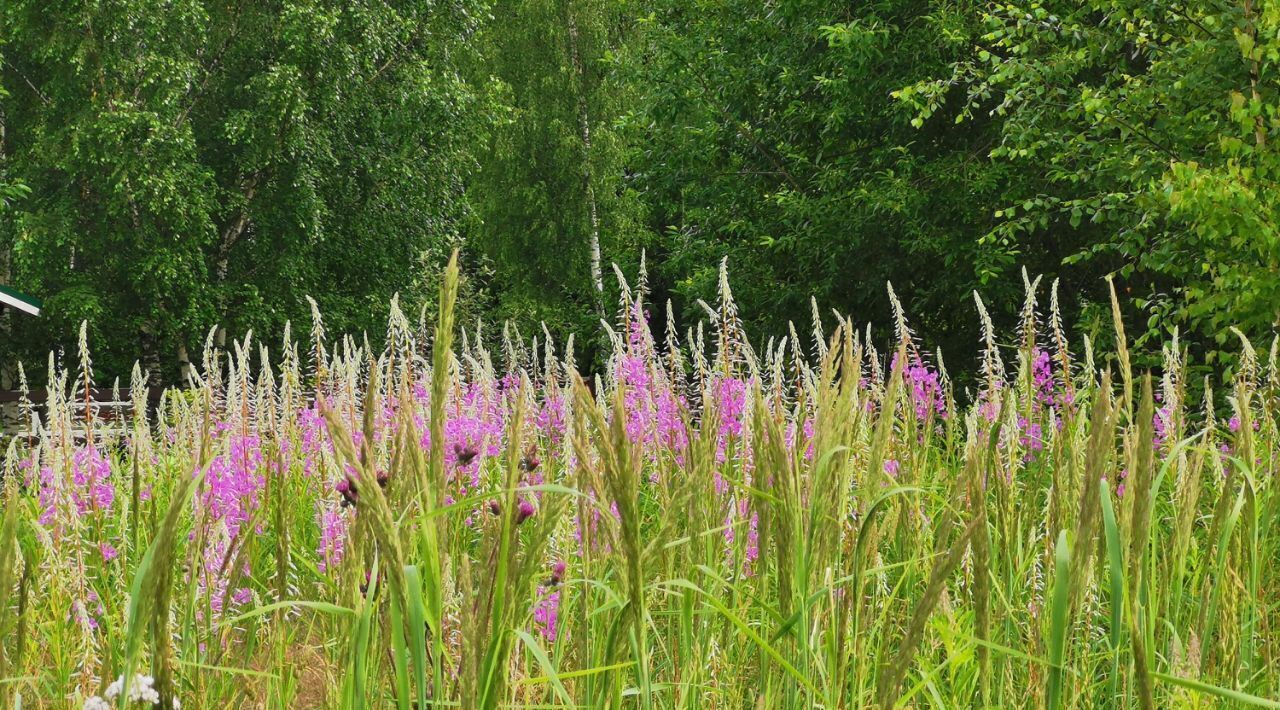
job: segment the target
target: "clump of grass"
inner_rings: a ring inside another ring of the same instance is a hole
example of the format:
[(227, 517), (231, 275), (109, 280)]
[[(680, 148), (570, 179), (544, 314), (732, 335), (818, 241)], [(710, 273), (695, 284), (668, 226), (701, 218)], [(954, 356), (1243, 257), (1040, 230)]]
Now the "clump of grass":
[(86, 344), (71, 367), (50, 360), (51, 397), (43, 410), (26, 407), (35, 435), (5, 444), (0, 557), (0, 694), (12, 704), (79, 707), (100, 702), (118, 678), (123, 691), (147, 683), (165, 707), (581, 707), (1020, 707), (1166, 707), (1218, 703), (1272, 707), (1280, 685), (1277, 586), (1280, 439), (1277, 345), (1265, 366), (1243, 336), (1241, 365), (1229, 381), (1206, 380), (1196, 407), (1186, 348), (1174, 336), (1159, 373), (1135, 372), (1115, 300), (1116, 358), (1073, 344), (1056, 310), (1056, 283), (1044, 314), (1030, 277), (1016, 338), (998, 335), (976, 293), (983, 348), (975, 392), (954, 393), (941, 357), (920, 345), (892, 288), (895, 333), (881, 337), (838, 312), (759, 345), (743, 334), (726, 272), (702, 322), (657, 336), (647, 328), (644, 274), (633, 290), (619, 270), (619, 318), (602, 325), (610, 351), (601, 373), (580, 373), (572, 341), (456, 322), (457, 255), (443, 273), (433, 324), (424, 309), (415, 327), (393, 302), (384, 349), (326, 332), (314, 302), (309, 344), (282, 341), (275, 357), (247, 337), (224, 352), (211, 336), (186, 388), (169, 392), (152, 419), (140, 399), (123, 435), (93, 420), (93, 368)]

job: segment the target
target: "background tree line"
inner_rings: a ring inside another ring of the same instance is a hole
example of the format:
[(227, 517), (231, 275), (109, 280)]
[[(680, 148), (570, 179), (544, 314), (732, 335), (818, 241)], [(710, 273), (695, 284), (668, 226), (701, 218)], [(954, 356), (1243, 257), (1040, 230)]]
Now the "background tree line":
[(0, 6), (0, 280), (45, 299), (45, 318), (9, 319), (0, 335), (0, 362), (42, 365), (44, 352), (72, 344), (79, 321), (88, 319), (99, 371), (119, 375), (139, 356), (168, 382), (216, 323), (222, 338), (252, 332), (274, 345), (286, 322), (308, 323), (307, 294), (316, 298), (331, 330), (380, 334), (393, 292), (412, 308), (430, 301), (436, 269), (453, 246), (463, 247), (469, 316), (537, 323), (591, 343), (598, 318), (613, 311), (611, 262), (633, 275), (645, 249), (653, 300), (671, 300), (682, 324), (697, 316), (696, 298), (711, 298), (725, 255), (748, 329), (769, 334), (809, 319), (809, 298), (880, 326), (890, 319), (884, 284), (892, 280), (921, 334), (944, 349), (953, 368), (969, 363), (977, 345), (974, 288), (1007, 320), (1020, 307), (1020, 267), (1058, 279), (1067, 317), (1089, 332), (1105, 313), (1104, 275), (1115, 274), (1141, 342), (1152, 346), (1178, 325), (1212, 363), (1234, 324), (1260, 337), (1275, 327), (1280, 303), (1280, 238), (1276, 208), (1280, 4), (1268, 2), (886, 0), (853, 4), (828, 0), (569, 0), (303, 1), (11, 0)]

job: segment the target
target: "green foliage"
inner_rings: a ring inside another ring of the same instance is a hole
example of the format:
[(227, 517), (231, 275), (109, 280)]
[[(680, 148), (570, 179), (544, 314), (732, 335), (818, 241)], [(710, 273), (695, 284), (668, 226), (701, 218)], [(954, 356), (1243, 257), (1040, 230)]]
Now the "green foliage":
[(1260, 334), (1280, 322), (1280, 232), (1278, 174), (1280, 11), (1269, 2), (1164, 4), (1149, 0), (880, 0), (852, 5), (831, 0), (654, 0), (289, 1), (277, 4), (138, 0), (60, 4), (12, 0), (0, 14), (0, 279), (45, 300), (42, 320), (11, 319), (0, 357), (32, 360), (69, 343), (79, 321), (89, 319), (103, 372), (123, 374), (135, 356), (171, 380), (179, 349), (195, 350), (213, 325), (274, 340), (287, 320), (305, 319), (305, 295), (314, 296), (337, 331), (379, 333), (384, 306), (397, 291), (411, 313), (434, 299), (435, 265), (458, 244), (471, 279), (461, 285), (460, 319), (483, 315), (580, 335), (584, 361), (599, 363), (598, 321), (614, 301), (603, 285), (613, 262), (630, 273), (647, 253), (647, 290), (659, 308), (670, 298), (681, 331), (717, 291), (717, 266), (728, 256), (752, 333), (777, 332), (810, 318), (810, 298), (882, 327), (891, 321), (879, 297), (885, 280), (895, 283), (922, 334), (956, 362), (970, 362), (978, 337), (967, 304), (975, 288), (1006, 308), (991, 315), (999, 325), (1015, 323), (1019, 268), (1060, 280), (1062, 313), (1110, 346), (1104, 275), (1114, 275), (1137, 329), (1134, 356), (1146, 364), (1174, 325), (1213, 363), (1226, 355), (1229, 324)]
[[(0, 465), (0, 701), (74, 708), (141, 707), (112, 696), (121, 685), (155, 692), (155, 707), (519, 708), (982, 707), (1109, 708), (1280, 707), (1279, 610), (1280, 502), (1280, 355), (1262, 362), (1242, 337), (1241, 370), (1230, 382), (1231, 420), (1185, 398), (1186, 364), (1177, 348), (1167, 350), (1160, 387), (1125, 364), (1115, 379), (1071, 358), (1065, 335), (1037, 330), (1034, 305), (1013, 349), (990, 344), (987, 388), (972, 406), (955, 407), (948, 380), (902, 364), (919, 349), (904, 327), (896, 364), (886, 371), (847, 323), (835, 328), (827, 350), (807, 336), (748, 365), (726, 351), (685, 371), (694, 351), (656, 346), (640, 327), (613, 342), (610, 371), (591, 393), (570, 361), (549, 347), (541, 363), (527, 357), (528, 341), (494, 353), (475, 339), (455, 338), (456, 259), (444, 271), (432, 344), (393, 315), (388, 349), (351, 348), (328, 359), (311, 392), (295, 357), (259, 364), (253, 352), (211, 353), (198, 385), (165, 401), (154, 421), (141, 406), (123, 422), (126, 432), (86, 427), (78, 401), (57, 388), (38, 412), (48, 428), (10, 443)], [(713, 340), (746, 345), (732, 320), (709, 328)], [(1040, 351), (1055, 365), (1029, 376), (1026, 365)]]
[(986, 120), (959, 127), (936, 121), (917, 128), (910, 113), (889, 98), (892, 91), (944, 69), (968, 51), (968, 38), (975, 32), (978, 3), (880, 2), (853, 4), (813, 0), (775, 5), (739, 0), (701, 3), (659, 2), (641, 23), (643, 42), (627, 65), (639, 92), (637, 109), (626, 117), (642, 137), (635, 147), (636, 181), (652, 211), (656, 290), (676, 292), (683, 304), (714, 295), (719, 258), (728, 255), (747, 323), (766, 333), (785, 329), (787, 319), (808, 323), (810, 296), (854, 315), (855, 320), (889, 324), (882, 297), (885, 281), (892, 281), (920, 318), (916, 325), (947, 350), (971, 353), (977, 340), (972, 318), (957, 317), (956, 306), (978, 285), (994, 290), (1000, 303), (1015, 303), (1014, 280), (990, 280), (1017, 260), (1045, 273), (1055, 272), (1065, 248), (1057, 243), (1014, 257), (978, 239), (996, 225), (991, 216), (1014, 182), (1031, 177), (1015, 166), (990, 161), (988, 153), (998, 140), (999, 124)]
[(305, 294), (318, 298), (334, 326), (357, 331), (378, 323), (392, 292), (426, 293), (424, 263), (439, 263), (467, 215), (462, 179), (470, 163), (467, 149), (485, 114), (458, 72), (477, 24), (475, 2), (288, 2), (280, 4), (134, 1), (62, 6), (54, 13), (46, 3), (21, 0), (0, 7), (0, 35), (8, 41), (0, 82), (14, 94), (3, 102), (7, 163), (32, 191), (0, 221), (0, 251), (12, 251), (14, 283), (45, 299), (46, 318), (14, 324), (22, 350), (6, 342), (6, 354), (34, 356), (68, 337), (85, 318), (104, 347), (99, 354), (105, 371), (123, 373), (139, 354), (153, 368), (162, 362), (171, 371), (178, 346), (197, 347), (210, 327), (219, 323), (235, 333), (278, 334), (286, 319), (305, 316)]
[(945, 117), (932, 115), (951, 102), (960, 120), (999, 119), (1000, 138), (991, 155), (1006, 164), (1041, 170), (1045, 181), (1011, 184), (1009, 197), (984, 242), (1012, 255), (1035, 249), (1065, 230), (1087, 234), (1070, 263), (1102, 257), (1117, 266), (1149, 316), (1147, 339), (1171, 324), (1184, 324), (1222, 348), (1232, 323), (1256, 333), (1276, 324), (1280, 257), (1275, 178), (1280, 162), (1274, 143), (1279, 98), (1270, 80), (1280, 59), (1280, 14), (1273, 3), (1157, 3), (1126, 0), (1093, 0), (1082, 2), (1037, 1), (984, 4), (980, 27), (971, 28), (964, 41), (975, 49), (938, 78), (914, 84), (897, 93), (926, 125)]
[(632, 4), (597, 0), (497, 0), (492, 6), (493, 18), (479, 38), (485, 48), (483, 61), (474, 71), (492, 92), (497, 112), (470, 189), (479, 224), (470, 242), (489, 270), (493, 294), (489, 305), (497, 316), (546, 321), (556, 329), (593, 333), (605, 306), (593, 293), (590, 244), (593, 232), (598, 233), (605, 272), (612, 261), (624, 264), (633, 261), (640, 235), (640, 203), (626, 182), (624, 157), (630, 140), (619, 120), (632, 104), (634, 90), (623, 82), (615, 68), (631, 33)]

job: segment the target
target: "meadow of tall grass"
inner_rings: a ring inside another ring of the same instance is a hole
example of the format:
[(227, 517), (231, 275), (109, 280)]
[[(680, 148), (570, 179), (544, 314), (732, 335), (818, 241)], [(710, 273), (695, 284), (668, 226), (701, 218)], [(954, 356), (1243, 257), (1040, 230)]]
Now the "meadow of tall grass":
[(7, 444), (0, 543), (0, 701), (12, 707), (639, 707), (719, 708), (998, 707), (1280, 707), (1280, 501), (1275, 482), (1280, 455), (1278, 347), (1262, 358), (1241, 334), (1240, 363), (1229, 381), (1189, 383), (1185, 349), (1171, 340), (1158, 376), (1133, 370), (1117, 307), (1117, 353), (1105, 358), (1063, 332), (1051, 286), (1049, 308), (1038, 307), (1039, 282), (1028, 283), (1021, 327), (1000, 341), (976, 298), (985, 331), (978, 387), (955, 394), (939, 354), (920, 349), (890, 288), (898, 331), (882, 351), (846, 317), (814, 314), (812, 326), (754, 346), (743, 336), (726, 278), (701, 324), (683, 334), (650, 332), (643, 276), (633, 290), (622, 277), (618, 320), (601, 326), (613, 350), (605, 372), (584, 382), (569, 342), (455, 324), (456, 259), (442, 279), (438, 314), (411, 322), (393, 302), (384, 351), (326, 333), (317, 311), (309, 338), (270, 350), (247, 337), (225, 352), (209, 346), (187, 389), (169, 391), (152, 418), (142, 400), (122, 433), (73, 413), (94, 379), (85, 343), (78, 364), (50, 361), (48, 406), (25, 408), (35, 433)]

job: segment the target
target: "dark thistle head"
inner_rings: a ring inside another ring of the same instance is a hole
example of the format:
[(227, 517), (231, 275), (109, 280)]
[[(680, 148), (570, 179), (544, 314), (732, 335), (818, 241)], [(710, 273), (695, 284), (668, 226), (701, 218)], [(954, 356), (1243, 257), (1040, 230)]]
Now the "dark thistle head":
[(532, 501), (522, 498), (519, 503), (516, 516), (516, 523), (521, 524), (536, 513), (536, 509)]
[(355, 482), (349, 478), (345, 477), (336, 484), (335, 488), (342, 496), (340, 503), (341, 507), (355, 506), (358, 501), (358, 494)]
[(454, 449), (457, 461), (459, 466), (466, 466), (479, 455), (479, 451), (469, 443), (467, 444), (455, 444)]
[(548, 586), (554, 586), (558, 585), (562, 582), (566, 569), (566, 563), (562, 560), (558, 560), (552, 567), (551, 575), (548, 580)]
[(530, 445), (525, 451), (520, 463), (520, 469), (526, 472), (531, 472), (537, 469), (541, 462), (535, 446)]

